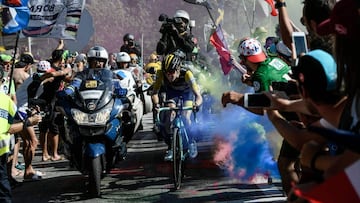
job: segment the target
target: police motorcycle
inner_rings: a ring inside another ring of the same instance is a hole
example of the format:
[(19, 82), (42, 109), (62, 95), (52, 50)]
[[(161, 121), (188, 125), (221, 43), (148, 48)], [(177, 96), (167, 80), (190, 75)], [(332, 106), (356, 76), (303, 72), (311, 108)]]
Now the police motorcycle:
[(130, 72), (126, 70), (115, 70), (114, 73), (115, 79), (112, 80), (114, 84), (117, 88), (126, 89), (126, 95), (124, 95), (128, 100), (129, 106), (123, 110), (122, 115), (123, 115), (122, 120), (124, 127), (123, 131), (124, 135), (124, 140), (126, 143), (130, 141), (134, 134), (142, 127), (143, 107), (143, 103), (141, 99), (137, 96), (135, 87), (135, 83), (133, 78)]
[[(64, 136), (64, 141), (66, 149), (65, 154), (72, 164), (83, 174), (88, 176), (88, 193), (92, 196), (100, 196), (100, 191), (101, 179), (105, 171), (109, 171), (118, 162), (126, 158), (126, 145), (124, 132), (125, 126), (129, 119), (126, 110), (130, 105), (127, 95), (127, 89), (123, 88), (113, 81), (113, 72), (104, 68), (91, 68), (91, 67), (76, 75), (72, 83), (66, 88), (58, 93), (58, 104), (57, 109), (64, 115), (66, 132)], [(89, 66), (93, 63), (98, 64), (92, 60), (106, 62), (108, 58), (108, 53), (103, 47), (95, 46), (89, 50), (88, 54)]]

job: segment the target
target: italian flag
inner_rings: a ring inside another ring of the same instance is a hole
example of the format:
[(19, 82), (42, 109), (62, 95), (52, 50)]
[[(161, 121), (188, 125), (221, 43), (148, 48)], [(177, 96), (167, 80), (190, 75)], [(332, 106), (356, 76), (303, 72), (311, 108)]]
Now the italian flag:
[(350, 166), (340, 173), (331, 177), (327, 179), (322, 183), (311, 188), (303, 189), (297, 188), (295, 185), (294, 191), (296, 195), (305, 199), (312, 203), (338, 203), (342, 202), (351, 203), (360, 203), (360, 160)]

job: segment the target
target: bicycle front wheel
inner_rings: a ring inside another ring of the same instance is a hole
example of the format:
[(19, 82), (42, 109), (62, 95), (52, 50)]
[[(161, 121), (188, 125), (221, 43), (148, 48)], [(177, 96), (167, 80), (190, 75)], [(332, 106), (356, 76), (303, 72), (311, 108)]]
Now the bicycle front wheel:
[(182, 158), (183, 154), (182, 137), (181, 137), (179, 128), (175, 128), (174, 130), (173, 139), (173, 163), (173, 174), (174, 186), (176, 190), (179, 189), (180, 189), (183, 176), (183, 162)]

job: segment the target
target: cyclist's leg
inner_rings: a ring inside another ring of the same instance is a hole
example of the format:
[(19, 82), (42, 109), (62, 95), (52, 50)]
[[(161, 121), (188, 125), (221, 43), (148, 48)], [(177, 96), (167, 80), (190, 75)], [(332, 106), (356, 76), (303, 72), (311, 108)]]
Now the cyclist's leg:
[[(192, 132), (190, 126), (192, 125), (191, 114), (192, 116), (192, 111), (184, 111), (183, 114), (186, 119), (184, 123), (188, 133), (189, 140), (193, 140), (195, 138), (195, 134)], [(193, 105), (194, 96), (192, 92), (190, 91), (186, 92), (185, 91), (182, 95), (184, 103), (184, 107), (192, 107)]]
[[(167, 150), (165, 154), (164, 160), (167, 161), (173, 160), (172, 159), (172, 155), (171, 146), (172, 140), (171, 138), (173, 134), (172, 125), (172, 120), (173, 120), (175, 116), (175, 112), (169, 111), (164, 111), (163, 118), (161, 120), (163, 124), (162, 129), (161, 129), (164, 140), (164, 141), (167, 145)], [(176, 103), (178, 95), (173, 91), (166, 91), (167, 102), (166, 100), (165, 102), (165, 106), (172, 107), (176, 107)]]

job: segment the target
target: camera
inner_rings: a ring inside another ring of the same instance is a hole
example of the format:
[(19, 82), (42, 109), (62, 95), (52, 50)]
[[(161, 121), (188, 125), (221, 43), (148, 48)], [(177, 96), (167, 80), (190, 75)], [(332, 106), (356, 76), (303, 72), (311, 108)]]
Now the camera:
[(160, 17), (159, 15), (158, 21), (166, 23), (173, 23), (176, 21), (172, 18), (170, 18), (165, 14), (160, 14)]
[(129, 39), (128, 44), (130, 47), (134, 46), (134, 41), (130, 40)]
[(173, 18), (169, 18), (166, 14), (160, 14), (160, 17), (159, 15), (158, 21), (163, 22), (163, 23), (160, 29), (160, 33), (168, 33), (172, 32), (172, 28), (174, 23), (175, 23), (175, 20)]

